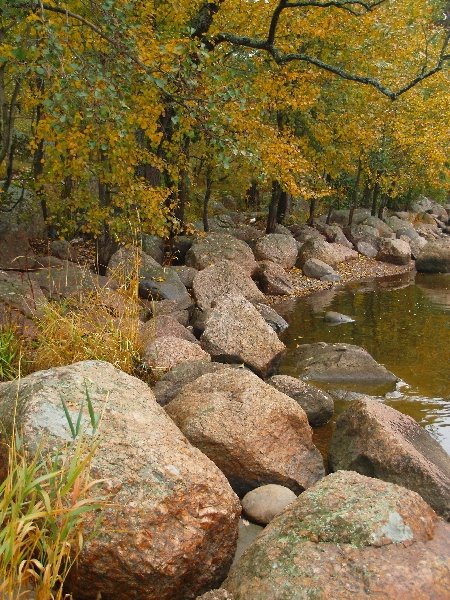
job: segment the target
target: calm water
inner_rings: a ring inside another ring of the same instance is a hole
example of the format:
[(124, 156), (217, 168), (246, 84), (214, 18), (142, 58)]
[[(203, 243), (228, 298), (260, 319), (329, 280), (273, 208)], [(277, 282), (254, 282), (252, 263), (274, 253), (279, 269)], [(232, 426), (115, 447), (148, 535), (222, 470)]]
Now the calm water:
[[(450, 452), (450, 275), (421, 275), (407, 274), (399, 277), (350, 284), (338, 289), (333, 289), (305, 298), (278, 304), (275, 308), (289, 321), (290, 326), (282, 338), (289, 349), (280, 369), (280, 373), (297, 376), (296, 367), (292, 351), (298, 344), (322, 341), (351, 343), (365, 348), (379, 362), (383, 364), (405, 383), (391, 390), (383, 399), (387, 404), (412, 417), (426, 428)], [(353, 316), (356, 322), (335, 326), (326, 323), (322, 317), (328, 309)], [(332, 423), (315, 432), (316, 442), (323, 450), (332, 431)], [(349, 400), (342, 399), (335, 402), (337, 414), (349, 406)], [(379, 394), (379, 391), (364, 389), (366, 393)], [(348, 388), (352, 391), (362, 391), (356, 387)]]

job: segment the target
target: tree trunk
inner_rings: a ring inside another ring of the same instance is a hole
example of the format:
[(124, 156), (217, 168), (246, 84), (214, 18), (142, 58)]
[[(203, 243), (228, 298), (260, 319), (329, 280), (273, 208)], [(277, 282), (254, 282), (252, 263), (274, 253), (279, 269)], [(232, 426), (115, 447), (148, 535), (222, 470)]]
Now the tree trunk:
[(269, 210), (266, 229), (266, 233), (272, 233), (275, 231), (277, 223), (277, 216), (278, 204), (281, 193), (281, 189), (280, 185), (278, 181), (274, 180), (272, 183), (272, 187), (271, 198), (269, 206)]
[(253, 181), (252, 182), (246, 193), (245, 201), (247, 209), (259, 210), (260, 202), (260, 195), (258, 186), (257, 182)]
[(329, 225), (330, 223), (333, 210), (334, 206), (334, 202), (332, 200), (329, 205), (328, 211), (327, 213), (326, 224)]
[(287, 192), (283, 190), (280, 194), (277, 209), (277, 223), (282, 224), (284, 223), (286, 217), (289, 213), (290, 203), (290, 196)]
[(308, 219), (307, 224), (312, 227), (314, 224), (316, 205), (316, 200), (317, 199), (313, 198), (310, 200), (309, 209), (309, 215)]
[(355, 209), (357, 208), (358, 200), (358, 192), (360, 181), (362, 170), (362, 164), (360, 158), (358, 162), (358, 167), (356, 179), (355, 184), (352, 191), (352, 200), (351, 207), (349, 215), (348, 226), (352, 225)]
[(208, 165), (206, 172), (206, 186), (203, 205), (203, 220), (204, 232), (208, 232), (209, 230), (208, 209), (212, 191), (212, 170)]
[(373, 189), (372, 196), (371, 216), (376, 216), (377, 214), (377, 209), (378, 199), (380, 192), (380, 186), (379, 181), (376, 181)]

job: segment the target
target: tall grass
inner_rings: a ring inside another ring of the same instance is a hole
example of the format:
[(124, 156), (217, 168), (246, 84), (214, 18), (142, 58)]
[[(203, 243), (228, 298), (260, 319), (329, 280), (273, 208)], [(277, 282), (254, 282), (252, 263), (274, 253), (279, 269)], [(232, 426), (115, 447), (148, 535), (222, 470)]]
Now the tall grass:
[(53, 454), (44, 454), (41, 447), (31, 456), (24, 450), (21, 437), (17, 433), (13, 436), (8, 453), (9, 466), (7, 475), (0, 487), (0, 598), (15, 600), (32, 590), (36, 600), (60, 600), (63, 596), (63, 583), (70, 569), (83, 546), (83, 517), (85, 513), (101, 508), (102, 502), (92, 497), (92, 489), (96, 482), (91, 481), (89, 466), (96, 447), (87, 450), (82, 436), (66, 451)]
[(8, 327), (0, 328), (0, 382), (12, 380), (18, 376), (21, 355), (20, 348), (20, 343), (13, 329)]
[(134, 373), (141, 351), (139, 336), (139, 314), (142, 309), (138, 300), (139, 265), (137, 252), (136, 265), (128, 265), (128, 269), (119, 269), (112, 276), (117, 288), (112, 290), (99, 287), (90, 291), (81, 293), (59, 302), (52, 301), (42, 311), (40, 316), (35, 321), (39, 333), (32, 349), (31, 356), (27, 357), (33, 371), (66, 365), (85, 360), (103, 360), (128, 373)]

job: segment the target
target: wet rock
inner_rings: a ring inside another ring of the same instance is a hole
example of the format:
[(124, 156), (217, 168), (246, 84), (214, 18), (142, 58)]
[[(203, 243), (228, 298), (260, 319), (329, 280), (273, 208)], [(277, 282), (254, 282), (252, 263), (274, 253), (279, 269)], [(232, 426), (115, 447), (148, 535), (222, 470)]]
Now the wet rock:
[(201, 337), (201, 345), (213, 358), (219, 362), (243, 363), (263, 377), (269, 375), (277, 365), (285, 349), (284, 345), (273, 330), (265, 321), (254, 306), (242, 296), (234, 294), (230, 294), (220, 297), (207, 322), (205, 330)]
[(323, 463), (319, 452), (312, 443), (312, 436), (306, 415), (298, 404), (245, 369), (231, 369), (205, 375), (183, 387), (180, 393), (165, 407), (169, 415), (194, 446), (200, 449), (220, 468), (240, 496), (256, 487), (270, 483), (284, 485), (298, 494), (323, 476)]
[(153, 235), (146, 234), (142, 234), (141, 241), (142, 251), (146, 254), (154, 259), (158, 264), (162, 265), (164, 258), (164, 243), (163, 239), (157, 236)]
[(258, 263), (258, 269), (255, 275), (255, 279), (259, 282), (261, 288), (266, 294), (273, 295), (291, 295), (294, 291), (294, 287), (290, 276), (282, 266), (270, 261), (262, 261)]
[(450, 521), (450, 458), (440, 445), (431, 435), (411, 418), (377, 401), (366, 399), (361, 399), (353, 404), (338, 419), (329, 450), (330, 463), (333, 470), (343, 469), (352, 470), (398, 484), (417, 492), (440, 514)]
[(269, 523), (289, 505), (296, 500), (297, 496), (288, 488), (274, 484), (268, 484), (254, 489), (246, 494), (241, 501), (245, 515), (252, 521), (265, 526)]
[(213, 264), (226, 260), (237, 263), (247, 274), (251, 275), (257, 270), (257, 265), (252, 251), (246, 243), (227, 234), (217, 233), (212, 233), (203, 238), (200, 238), (194, 241), (186, 256), (186, 265), (191, 266), (199, 270), (201, 270)]
[(360, 254), (369, 258), (375, 258), (378, 253), (378, 244), (372, 243), (365, 241), (358, 241), (355, 246), (356, 249)]
[(193, 343), (178, 337), (168, 335), (163, 337), (159, 337), (144, 348), (143, 355), (143, 364), (153, 370), (162, 372), (170, 370), (181, 363), (198, 360), (201, 361), (210, 360), (209, 354), (202, 349), (198, 343)]
[(235, 263), (223, 260), (219, 261), (197, 273), (193, 283), (193, 292), (198, 306), (202, 311), (212, 307), (216, 300), (225, 294), (230, 293), (239, 294), (251, 302), (260, 302), (264, 300), (264, 295), (257, 287), (255, 283), (248, 274)]
[(32, 270), (36, 265), (35, 255), (29, 243), (29, 238), (23, 230), (19, 230), (15, 232), (6, 231), (0, 234), (0, 270)]
[(195, 276), (199, 272), (192, 267), (181, 265), (172, 267), (173, 269), (178, 275), (180, 279), (187, 289), (191, 289)]
[(340, 343), (330, 344), (321, 342), (301, 345), (294, 350), (296, 361), (296, 367), (300, 376), (304, 379), (310, 379), (320, 381), (328, 381), (382, 384), (395, 383), (398, 378), (382, 365), (376, 362), (367, 351), (360, 347), (353, 345)]
[(165, 268), (158, 264), (154, 259), (137, 248), (129, 247), (122, 247), (112, 257), (109, 263), (107, 273), (110, 277), (120, 281), (126, 278), (139, 276), (139, 296), (145, 299), (166, 300), (174, 301), (178, 303), (180, 309), (185, 309), (191, 307), (192, 301), (186, 289), (175, 271), (169, 268)]
[(257, 260), (263, 261), (268, 260), (280, 265), (286, 269), (294, 268), (296, 262), (298, 251), (297, 241), (290, 235), (285, 235), (274, 233), (266, 235), (257, 241), (255, 248), (255, 256)]
[(258, 303), (254, 305), (257, 310), (267, 323), (277, 334), (281, 333), (286, 330), (289, 326), (287, 322), (272, 308), (265, 304)]
[(239, 529), (237, 546), (235, 556), (233, 561), (233, 565), (239, 561), (241, 557), (248, 547), (252, 544), (255, 539), (264, 528), (241, 517), (239, 524)]
[(341, 471), (325, 478), (304, 493), (278, 517), (273, 520), (259, 535), (231, 571), (223, 586), (234, 595), (235, 600), (274, 600), (279, 598), (294, 600), (311, 598), (337, 600), (380, 598), (386, 600), (405, 600), (412, 598), (444, 600), (448, 599), (448, 582), (450, 578), (450, 562), (448, 558), (450, 549), (449, 525), (438, 518), (428, 505), (416, 494), (398, 486), (362, 476), (352, 472)]
[(327, 277), (331, 277), (336, 276), (336, 282), (340, 279), (339, 275), (336, 273), (332, 267), (321, 260), (312, 258), (307, 260), (306, 260), (302, 268), (303, 273), (305, 276), (317, 279), (322, 280)]
[(267, 383), (274, 386), (279, 391), (294, 399), (302, 408), (305, 412), (311, 426), (317, 427), (323, 425), (329, 421), (334, 413), (334, 404), (333, 399), (330, 395), (316, 387), (306, 383), (297, 378), (285, 375), (275, 375), (270, 378)]
[(408, 265), (411, 259), (411, 249), (409, 243), (400, 239), (380, 238), (379, 242), (377, 259), (381, 261), (399, 265)]
[(308, 259), (317, 259), (333, 267), (342, 262), (349, 260), (358, 256), (357, 252), (338, 244), (330, 244), (322, 239), (311, 239), (307, 241), (300, 247), (298, 256), (297, 265), (302, 268)]
[(87, 361), (32, 374), (17, 383), (5, 384), (0, 388), (0, 420), (8, 433), (19, 386), (20, 423), (23, 429), (25, 443), (30, 450), (40, 447), (43, 452), (64, 448), (72, 440), (61, 399), (64, 398), (74, 422), (84, 401), (83, 427), (87, 438), (91, 432), (86, 403), (86, 385), (89, 391), (94, 413), (102, 415), (99, 445), (92, 459), (93, 478), (102, 480), (102, 486), (95, 491), (109, 502), (102, 512), (100, 536), (98, 529), (98, 513), (88, 513), (83, 517), (84, 546), (67, 583), (67, 591), (82, 600), (93, 600), (98, 597), (128, 600), (134, 597), (149, 600), (182, 600), (192, 598), (219, 584), (227, 572), (235, 550), (240, 506), (225, 477), (209, 459), (191, 445), (157, 404), (147, 384), (116, 369), (112, 365), (98, 361)]
[(352, 323), (356, 321), (351, 317), (347, 315), (333, 311), (327, 311), (324, 316), (324, 321), (333, 324), (339, 324)]
[(37, 333), (36, 325), (33, 322), (33, 318), (40, 315), (47, 305), (47, 301), (38, 284), (25, 273), (0, 271), (0, 326), (13, 327), (17, 327), (20, 333), (28, 337), (34, 337)]
[(450, 239), (443, 239), (427, 243), (423, 248), (417, 257), (416, 262), (416, 268), (418, 272), (433, 273), (446, 273), (450, 272)]
[(156, 382), (153, 391), (157, 401), (160, 405), (164, 406), (174, 399), (175, 397), (185, 385), (194, 381), (203, 375), (211, 373), (215, 373), (227, 369), (238, 368), (235, 365), (196, 360), (197, 361), (190, 361), (179, 364), (170, 371), (162, 376), (160, 380)]

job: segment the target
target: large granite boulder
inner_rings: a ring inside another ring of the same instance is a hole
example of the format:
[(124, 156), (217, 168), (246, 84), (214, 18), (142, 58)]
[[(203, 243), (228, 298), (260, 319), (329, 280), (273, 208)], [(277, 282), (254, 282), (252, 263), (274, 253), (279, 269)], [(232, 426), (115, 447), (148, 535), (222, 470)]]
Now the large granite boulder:
[(185, 362), (196, 361), (206, 361), (210, 360), (209, 354), (202, 349), (200, 345), (173, 335), (167, 335), (156, 338), (145, 347), (143, 353), (143, 364), (157, 373), (161, 374), (172, 369), (176, 366)]
[(257, 265), (251, 248), (244, 242), (224, 233), (212, 233), (204, 237), (195, 240), (191, 247), (186, 254), (186, 265), (193, 267), (199, 270), (205, 269), (207, 267), (220, 261), (227, 260), (237, 263), (247, 274), (251, 275), (257, 270)]
[(370, 354), (362, 348), (354, 345), (340, 343), (328, 344), (324, 342), (310, 344), (302, 344), (294, 350), (296, 361), (296, 371), (301, 378), (320, 381), (366, 383), (377, 384), (393, 384), (399, 379), (382, 365), (376, 362)]
[(157, 236), (143, 233), (141, 237), (141, 243), (142, 251), (147, 255), (153, 258), (158, 264), (162, 265), (164, 258), (164, 240)]
[(241, 295), (229, 294), (220, 298), (208, 319), (201, 340), (202, 347), (218, 362), (242, 363), (263, 377), (269, 375), (275, 368), (285, 350), (285, 346), (253, 305)]
[(102, 482), (95, 494), (103, 496), (107, 503), (100, 516), (101, 530), (98, 524), (99, 514), (87, 513), (84, 517), (84, 546), (67, 583), (67, 591), (82, 600), (94, 600), (99, 597), (120, 600), (143, 597), (147, 600), (178, 600), (191, 599), (219, 584), (227, 572), (235, 550), (240, 506), (225, 477), (209, 459), (191, 445), (156, 402), (147, 384), (116, 369), (110, 364), (97, 361), (87, 361), (30, 375), (17, 383), (3, 384), (0, 389), (0, 413), (1, 431), (11, 432), (15, 403), (18, 397), (19, 421), (26, 446), (32, 450), (39, 448), (45, 452), (64, 451), (73, 441), (62, 403), (64, 399), (72, 419), (76, 422), (80, 406), (84, 405), (82, 424), (87, 440), (92, 434), (86, 399), (87, 388), (95, 414), (102, 415), (99, 435), (99, 444), (92, 461), (92, 476)]
[(47, 300), (39, 286), (28, 274), (8, 271), (0, 271), (0, 326), (17, 328), (22, 335), (34, 337), (37, 332), (36, 326), (33, 322), (34, 317), (41, 315), (47, 304)]
[(273, 295), (289, 295), (294, 292), (294, 288), (291, 277), (282, 266), (271, 261), (260, 261), (258, 264), (258, 269), (255, 275), (255, 279), (259, 282), (261, 288), (266, 294)]
[(438, 240), (429, 242), (426, 244), (418, 255), (416, 261), (416, 268), (418, 272), (433, 273), (446, 273), (450, 272), (450, 238), (444, 238)]
[(304, 382), (297, 378), (286, 375), (275, 375), (268, 380), (268, 383), (273, 386), (281, 392), (294, 399), (300, 405), (307, 415), (310, 425), (317, 427), (325, 424), (331, 419), (334, 413), (334, 403), (333, 399), (330, 395), (318, 388)]
[(377, 246), (380, 236), (379, 232), (377, 228), (369, 225), (361, 223), (362, 224), (354, 224), (350, 226), (345, 227), (344, 231), (348, 239), (356, 246), (358, 242), (362, 241), (368, 243), (372, 245)]
[(317, 259), (333, 267), (342, 262), (349, 260), (358, 256), (357, 252), (339, 244), (335, 243), (331, 244), (322, 239), (308, 239), (300, 248), (298, 253), (297, 266), (302, 267), (308, 259)]
[(298, 244), (302, 244), (311, 239), (315, 239), (324, 240), (324, 237), (318, 230), (311, 226), (305, 224), (301, 225), (292, 225), (290, 229), (292, 233)]
[(240, 294), (248, 300), (252, 302), (260, 302), (265, 300), (264, 295), (257, 287), (255, 283), (248, 274), (237, 264), (231, 261), (223, 260), (216, 263), (198, 272), (195, 277), (193, 283), (193, 291), (196, 302), (199, 308), (203, 310), (211, 308), (217, 299), (228, 293), (233, 293)]
[(204, 452), (224, 473), (237, 493), (243, 495), (255, 487), (271, 483), (283, 485), (299, 493), (310, 486), (324, 475), (323, 462), (319, 452), (312, 442), (312, 434), (305, 413), (297, 403), (260, 379), (247, 369), (231, 369), (205, 375), (183, 387), (178, 395), (165, 407), (168, 413), (192, 444)]
[(176, 337), (186, 340), (193, 343), (198, 343), (198, 341), (191, 331), (181, 324), (174, 316), (168, 315), (164, 316), (154, 317), (144, 323), (140, 323), (139, 334), (140, 346), (144, 348), (153, 343), (156, 338), (169, 336)]
[(417, 237), (411, 238), (411, 236), (403, 235), (399, 235), (399, 239), (404, 241), (408, 243), (410, 247), (411, 255), (412, 259), (417, 259), (427, 242), (424, 238), (417, 234)]
[(450, 457), (430, 434), (411, 418), (377, 401), (365, 398), (356, 401), (337, 419), (336, 427), (329, 449), (330, 464), (333, 470), (347, 469), (357, 471), (363, 474), (401, 485), (417, 492), (441, 515), (450, 521)]
[(377, 259), (381, 261), (399, 265), (408, 265), (411, 259), (411, 249), (408, 242), (400, 239), (384, 238), (380, 238), (378, 246), (378, 250)]
[(255, 248), (255, 256), (257, 260), (263, 261), (267, 260), (278, 264), (287, 269), (293, 268), (296, 262), (298, 251), (298, 246), (296, 240), (290, 235), (286, 235), (274, 233), (266, 235), (257, 241)]
[(153, 388), (153, 392), (157, 401), (160, 405), (164, 406), (176, 397), (176, 396), (185, 385), (194, 381), (203, 375), (210, 373), (214, 373), (227, 369), (236, 368), (235, 365), (213, 362), (209, 360), (205, 361), (194, 360), (196, 361), (189, 361), (179, 364), (170, 371), (166, 373), (158, 380)]
[(269, 326), (278, 334), (284, 332), (289, 326), (286, 320), (282, 317), (269, 305), (260, 303), (253, 304), (257, 310), (264, 319)]
[(373, 479), (351, 472), (342, 471), (328, 476), (306, 491), (260, 533), (231, 571), (223, 586), (237, 600), (304, 600), (312, 598), (319, 600), (379, 599), (386, 600), (399, 600), (420, 599), (447, 600), (450, 580), (450, 525), (439, 519), (430, 507), (415, 493), (398, 486)]
[(348, 248), (352, 248), (353, 246), (351, 241), (347, 238), (342, 229), (339, 225), (335, 224), (328, 224), (318, 221), (315, 226), (318, 231), (324, 236), (327, 242), (332, 243), (337, 243)]
[(121, 280), (138, 276), (139, 278), (139, 294), (141, 298), (148, 299), (177, 301), (180, 310), (188, 308), (192, 305), (192, 301), (187, 290), (175, 270), (163, 267), (150, 256), (146, 254), (138, 248), (130, 247), (122, 247), (112, 256), (108, 266), (107, 274), (113, 279)]

